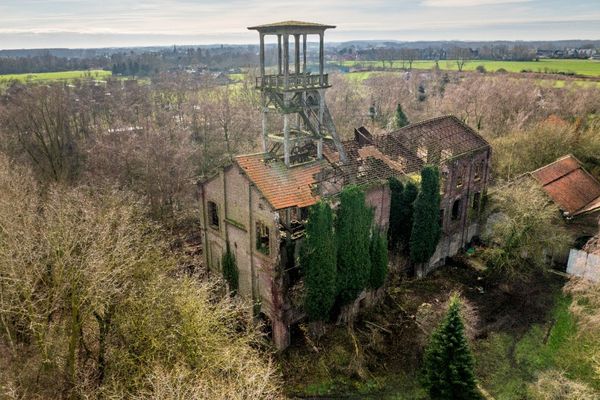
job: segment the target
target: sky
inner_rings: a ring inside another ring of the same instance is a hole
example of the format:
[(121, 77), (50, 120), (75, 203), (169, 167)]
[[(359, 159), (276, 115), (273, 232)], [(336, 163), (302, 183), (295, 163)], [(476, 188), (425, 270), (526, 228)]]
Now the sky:
[(0, 49), (66, 47), (76, 48), (227, 43), (232, 44), (257, 43), (257, 33), (246, 30), (247, 26), (293, 19), (337, 25), (337, 29), (327, 32), (326, 41), (367, 40), (377, 39), (407, 41), (432, 40), (531, 40), (600, 39), (600, 0), (320, 0), (143, 0), (0, 0)]

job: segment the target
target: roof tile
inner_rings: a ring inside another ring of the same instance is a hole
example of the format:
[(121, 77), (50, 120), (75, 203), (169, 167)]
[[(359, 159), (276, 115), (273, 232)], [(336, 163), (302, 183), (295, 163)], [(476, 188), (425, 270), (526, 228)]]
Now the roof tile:
[(306, 207), (315, 204), (319, 198), (312, 193), (311, 186), (316, 183), (316, 176), (328, 163), (324, 160), (316, 161), (287, 168), (281, 160), (271, 160), (265, 161), (264, 154), (242, 155), (234, 158), (242, 170), (256, 186), (275, 210), (291, 207)]
[(533, 177), (540, 183), (545, 191), (561, 209), (572, 215), (575, 215), (595, 210), (600, 208), (600, 183), (584, 170), (577, 159), (573, 155), (568, 155), (550, 164), (532, 172)]

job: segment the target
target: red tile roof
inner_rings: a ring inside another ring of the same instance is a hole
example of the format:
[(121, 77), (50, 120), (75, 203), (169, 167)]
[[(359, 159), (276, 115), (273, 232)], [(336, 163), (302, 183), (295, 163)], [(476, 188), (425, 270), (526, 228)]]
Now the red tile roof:
[(600, 209), (600, 183), (584, 170), (578, 160), (573, 155), (567, 155), (550, 164), (532, 172), (533, 177), (540, 183), (545, 191), (560, 208), (571, 215), (576, 215)]
[(271, 160), (265, 161), (264, 154), (245, 155), (239, 156), (234, 159), (241, 169), (256, 186), (275, 210), (291, 207), (306, 207), (315, 204), (319, 198), (312, 193), (311, 187), (317, 180), (315, 176), (328, 164), (326, 160), (315, 161), (287, 168), (281, 160)]

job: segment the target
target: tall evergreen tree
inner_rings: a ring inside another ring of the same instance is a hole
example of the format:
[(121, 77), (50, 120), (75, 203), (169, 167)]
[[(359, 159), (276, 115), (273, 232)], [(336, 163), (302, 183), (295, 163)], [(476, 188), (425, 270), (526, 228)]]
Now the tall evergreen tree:
[(440, 193), (438, 168), (434, 166), (425, 166), (421, 172), (421, 189), (414, 203), (413, 223), (413, 227), (410, 238), (410, 257), (413, 262), (420, 263), (426, 263), (435, 251), (441, 232), (439, 221)]
[(354, 185), (348, 185), (341, 193), (339, 207), (337, 211), (336, 228), (337, 258), (337, 284), (339, 300), (344, 304), (351, 302), (367, 286), (370, 276), (371, 263), (369, 251), (370, 243), (370, 230), (373, 217), (372, 210), (366, 207), (364, 192), (358, 187)]
[(336, 285), (336, 250), (333, 229), (333, 214), (330, 207), (327, 203), (320, 202), (310, 208), (308, 221), (306, 225), (306, 236), (303, 244), (301, 256), (301, 265), (303, 269), (306, 292), (304, 306), (310, 320), (315, 321), (326, 321), (334, 304), (337, 292)]
[(385, 237), (380, 233), (378, 229), (374, 229), (371, 239), (370, 253), (371, 259), (371, 267), (369, 284), (371, 288), (376, 289), (381, 287), (385, 282), (388, 270), (388, 262), (387, 245)]
[(235, 255), (231, 252), (229, 242), (226, 242), (226, 250), (222, 257), (222, 270), (223, 276), (225, 280), (229, 285), (229, 289), (234, 296), (237, 292), (238, 288), (238, 270)]
[(400, 103), (398, 103), (396, 109), (394, 121), (396, 128), (401, 128), (409, 124), (409, 121), (407, 117), (404, 112)]
[(390, 248), (397, 248), (406, 249), (408, 247), (413, 225), (413, 205), (418, 193), (418, 188), (414, 183), (409, 181), (405, 186), (397, 178), (393, 177), (389, 179), (391, 195), (390, 214), (388, 235)]
[(399, 242), (403, 249), (408, 248), (413, 226), (414, 203), (418, 195), (418, 188), (413, 182), (409, 181), (405, 186), (399, 207), (399, 214), (398, 223), (401, 227), (398, 238)]
[(403, 228), (401, 221), (401, 205), (403, 196), (404, 186), (396, 177), (390, 177), (388, 181), (389, 183), (391, 200), (390, 201), (390, 210), (388, 234), (390, 249), (394, 249), (398, 245), (400, 234)]
[(477, 390), (474, 372), (474, 361), (467, 342), (464, 331), (464, 325), (460, 315), (460, 301), (457, 296), (453, 296), (446, 316), (438, 328), (433, 334), (425, 354), (424, 367), (425, 371), (424, 384), (433, 400), (469, 400), (481, 398)]

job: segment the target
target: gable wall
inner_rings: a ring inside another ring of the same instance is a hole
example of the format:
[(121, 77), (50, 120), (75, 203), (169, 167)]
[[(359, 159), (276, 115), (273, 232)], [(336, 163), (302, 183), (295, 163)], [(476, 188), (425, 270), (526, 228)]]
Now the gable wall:
[[(272, 305), (273, 301), (273, 286), (272, 274), (278, 262), (279, 253), (278, 244), (278, 228), (275, 214), (268, 203), (235, 164), (220, 171), (218, 176), (201, 185), (200, 189), (204, 258), (209, 269), (217, 274), (221, 273), (220, 260), (225, 249), (228, 237), (231, 251), (235, 254), (239, 275), (239, 295), (262, 306), (264, 313), (271, 317), (275, 309)], [(265, 255), (256, 250), (256, 221), (260, 221), (269, 228), (270, 240), (270, 248), (269, 255)], [(214, 201), (218, 206), (220, 224), (218, 230), (208, 225), (207, 201)]]

